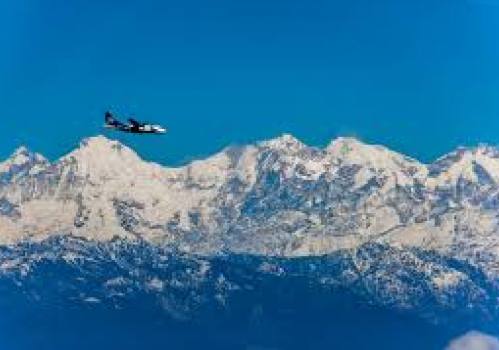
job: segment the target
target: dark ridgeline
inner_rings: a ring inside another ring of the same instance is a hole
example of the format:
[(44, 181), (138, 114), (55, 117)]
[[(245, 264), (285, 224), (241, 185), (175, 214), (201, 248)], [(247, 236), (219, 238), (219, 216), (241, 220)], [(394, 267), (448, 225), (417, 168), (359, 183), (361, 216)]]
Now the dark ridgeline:
[[(343, 252), (320, 257), (286, 259), (241, 255), (225, 255), (208, 258), (190, 256), (144, 243), (134, 244), (120, 240), (99, 244), (73, 239), (58, 238), (38, 244), (27, 244), (12, 248), (3, 248), (1, 254), (6, 262), (18, 255), (19, 268), (14, 268), (0, 277), (0, 337), (9, 349), (133, 349), (139, 348), (197, 349), (201, 348), (236, 349), (337, 349), (442, 349), (450, 339), (470, 329), (497, 332), (498, 317), (493, 288), (479, 271), (468, 265), (423, 252), (413, 252), (424, 261), (453, 266), (469, 274), (475, 284), (440, 295), (429, 288), (429, 282), (415, 272), (402, 259), (397, 262), (397, 252), (386, 246), (368, 245), (360, 249), (355, 257)], [(351, 274), (355, 269), (353, 258), (357, 260), (363, 257), (375, 261), (370, 270), (358, 275)], [(479, 296), (479, 287), (490, 294)], [(392, 286), (399, 286), (401, 290), (392, 290)]]

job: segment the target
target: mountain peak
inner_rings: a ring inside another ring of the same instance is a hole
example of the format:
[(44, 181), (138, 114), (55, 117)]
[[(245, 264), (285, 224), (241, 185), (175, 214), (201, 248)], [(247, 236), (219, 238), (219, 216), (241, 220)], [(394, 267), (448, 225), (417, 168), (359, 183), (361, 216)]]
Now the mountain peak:
[(376, 146), (369, 145), (364, 143), (358, 139), (354, 137), (341, 137), (336, 138), (332, 140), (326, 148), (327, 153), (334, 153), (346, 155), (348, 153), (352, 151), (356, 151)]
[(340, 136), (333, 139), (332, 139), (329, 145), (330, 146), (340, 143), (360, 144), (364, 144), (362, 141), (357, 138), (353, 136)]
[(261, 142), (260, 145), (266, 147), (278, 149), (299, 150), (307, 147), (305, 144), (289, 133), (285, 133), (280, 136), (273, 139)]
[(424, 178), (427, 172), (426, 167), (422, 164), (415, 160), (393, 151), (383, 146), (367, 144), (353, 137), (339, 137), (331, 142), (326, 149), (327, 154), (333, 159), (344, 164), (359, 165), (365, 169), (364, 180), (369, 179), (371, 175), (371, 170), (381, 171), (388, 175), (393, 179), (394, 183), (401, 184), (412, 184), (415, 178)]
[[(368, 144), (363, 142), (356, 138), (352, 137), (338, 137), (330, 142), (330, 143), (326, 148), (326, 152), (338, 158), (366, 158), (370, 159), (384, 157), (390, 157), (396, 155), (397, 153), (390, 150), (384, 146)], [(400, 157), (404, 157), (401, 154)]]
[(78, 168), (80, 172), (87, 173), (92, 176), (98, 177), (106, 174), (119, 175), (127, 172), (129, 168), (134, 168), (145, 162), (139, 157), (133, 150), (116, 140), (112, 140), (100, 135), (83, 139), (80, 143), (79, 147), (61, 158), (59, 162), (63, 164), (75, 162), (79, 164)]
[(110, 139), (102, 135), (96, 135), (98, 136), (87, 137), (80, 141), (80, 148), (91, 147), (91, 148), (96, 147), (102, 148), (103, 147), (112, 147), (116, 145), (122, 145), (119, 141)]
[(68, 155), (86, 155), (99, 157), (110, 156), (114, 154), (127, 155), (131, 155), (138, 158), (138, 157), (134, 151), (119, 141), (110, 139), (102, 135), (96, 135), (98, 136), (89, 137), (84, 139), (80, 142), (79, 147)]
[(498, 172), (499, 174), (499, 149), (493, 146), (485, 144), (481, 144), (476, 147), (459, 147), (454, 151), (447, 154), (439, 158), (429, 166), (429, 173), (430, 177), (439, 179), (438, 183), (445, 183), (455, 185), (461, 178), (473, 182), (478, 182), (486, 176), (494, 181), (499, 181)]
[(14, 166), (22, 166), (28, 164), (35, 164), (48, 163), (47, 159), (41, 155), (37, 153), (31, 152), (26, 146), (22, 145), (15, 150), (8, 159), (0, 163), (0, 172), (5, 172), (10, 170)]
[(27, 147), (23, 145), (21, 145), (13, 152), (12, 156), (15, 156), (26, 155), (30, 153), (31, 153)]

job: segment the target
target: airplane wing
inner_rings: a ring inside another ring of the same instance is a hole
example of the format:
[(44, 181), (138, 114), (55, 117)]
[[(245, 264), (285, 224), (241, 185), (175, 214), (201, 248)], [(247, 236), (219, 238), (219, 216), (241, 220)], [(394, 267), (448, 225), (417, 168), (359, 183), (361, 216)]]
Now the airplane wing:
[(143, 127), (143, 124), (132, 118), (129, 118), (128, 120), (132, 127), (137, 128), (141, 127), (142, 125)]

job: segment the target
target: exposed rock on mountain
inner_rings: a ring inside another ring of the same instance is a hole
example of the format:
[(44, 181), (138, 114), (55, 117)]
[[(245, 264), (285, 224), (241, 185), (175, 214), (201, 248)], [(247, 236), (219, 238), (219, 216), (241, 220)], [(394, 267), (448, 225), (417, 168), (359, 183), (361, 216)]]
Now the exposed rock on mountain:
[(54, 235), (70, 235), (98, 241), (108, 241), (116, 237), (174, 246), (182, 251), (206, 255), (222, 251), (277, 256), (302, 256), (326, 254), (346, 249), (355, 249), (367, 243), (377, 243), (400, 248), (416, 248), (462, 259), (482, 268), (491, 276), (499, 275), (499, 225), (497, 211), (499, 200), (499, 150), (489, 146), (458, 150), (443, 157), (432, 164), (426, 165), (381, 146), (365, 144), (353, 138), (337, 138), (324, 149), (308, 147), (292, 136), (284, 135), (275, 139), (248, 146), (230, 147), (207, 159), (193, 162), (183, 167), (169, 168), (144, 161), (128, 147), (100, 136), (83, 140), (78, 148), (52, 163), (22, 147), (0, 165), (0, 243), (9, 244), (29, 239), (39, 241)]
[(352, 310), (377, 316), (387, 313), (396, 320), (401, 315), (453, 334), (471, 329), (499, 333), (499, 228), (498, 215), (499, 151), (491, 147), (460, 149), (427, 166), (381, 146), (368, 145), (351, 138), (338, 138), (322, 149), (307, 146), (288, 134), (250, 146), (230, 147), (209, 158), (174, 169), (144, 161), (128, 147), (100, 136), (84, 140), (78, 148), (53, 163), (22, 147), (0, 165), (0, 289), (2, 314), (11, 312), (11, 305), (34, 314), (58, 314), (58, 310), (132, 310), (135, 325), (136, 309), (166, 317), (175, 322), (238, 324), (249, 330), (255, 319), (288, 324), (289, 310), (295, 310), (294, 319), (300, 326), (306, 313), (314, 329), (344, 310), (336, 324), (351, 320)]

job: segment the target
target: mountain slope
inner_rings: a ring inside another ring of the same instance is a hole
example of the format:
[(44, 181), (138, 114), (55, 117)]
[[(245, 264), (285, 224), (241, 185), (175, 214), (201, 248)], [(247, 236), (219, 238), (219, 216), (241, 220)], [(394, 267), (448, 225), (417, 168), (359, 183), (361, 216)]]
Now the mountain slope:
[(124, 145), (100, 136), (84, 140), (76, 150), (52, 163), (22, 147), (0, 166), (0, 243), (11, 244), (24, 240), (42, 240), (55, 235), (70, 235), (98, 241), (108, 241), (116, 237), (174, 246), (183, 251), (209, 255), (221, 251), (279, 256), (304, 256), (325, 254), (345, 249), (355, 249), (366, 243), (378, 243), (396, 247), (418, 248), (460, 258), (483, 268), (492, 276), (499, 275), (499, 225), (497, 213), (499, 184), (499, 150), (484, 145), (474, 149), (460, 149), (441, 158), (432, 164), (426, 165), (381, 146), (365, 144), (353, 138), (338, 138), (324, 149), (308, 147), (289, 134), (253, 145), (228, 148), (209, 158), (176, 168), (169, 168), (143, 161), (136, 153)]
[[(134, 151), (124, 145), (100, 136), (84, 140), (76, 149), (53, 163), (23, 147), (0, 165), (0, 309), (3, 335), (36, 324), (48, 349), (102, 347), (102, 339), (109, 339), (112, 348), (120, 338), (127, 349), (135, 338), (174, 348), (200, 348), (198, 343), (186, 347), (184, 342), (200, 332), (217, 348), (248, 349), (252, 344), (275, 348), (401, 348), (396, 336), (409, 339), (406, 348), (441, 349), (449, 339), (472, 328), (499, 335), (499, 232), (498, 211), (499, 151), (491, 147), (459, 149), (427, 165), (381, 146), (365, 144), (353, 138), (338, 138), (322, 149), (307, 146), (289, 134), (252, 145), (226, 148), (212, 157), (172, 169), (142, 160)], [(82, 344), (81, 329), (92, 329), (96, 345)], [(53, 345), (62, 333), (72, 345)], [(358, 337), (358, 331), (371, 333), (371, 337)], [(188, 329), (184, 340), (178, 327)], [(234, 337), (216, 338), (223, 333)]]

